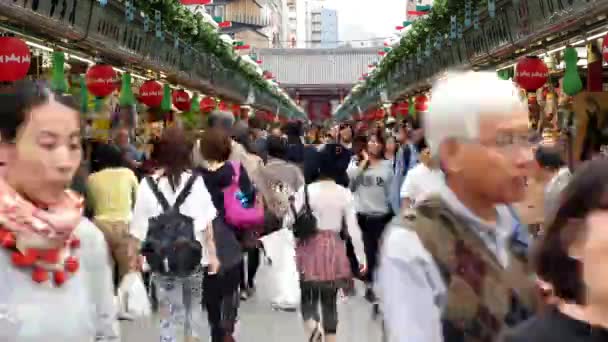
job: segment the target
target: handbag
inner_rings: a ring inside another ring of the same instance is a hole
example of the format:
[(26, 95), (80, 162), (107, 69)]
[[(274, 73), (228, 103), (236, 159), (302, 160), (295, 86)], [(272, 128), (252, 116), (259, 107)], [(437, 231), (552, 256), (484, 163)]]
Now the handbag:
[(233, 169), (234, 173), (231, 184), (227, 188), (223, 190), (224, 196), (225, 219), (228, 224), (240, 230), (246, 230), (264, 225), (264, 212), (263, 203), (256, 200), (252, 208), (244, 205), (243, 199), (243, 195), (239, 187), (240, 171), (241, 167), (240, 163), (231, 161), (230, 163)]
[(297, 212), (293, 202), (293, 197), (290, 203), (290, 207), (295, 219), (293, 225), (293, 231), (294, 235), (297, 239), (304, 240), (308, 239), (316, 235), (318, 231), (317, 226), (317, 220), (313, 213), (309, 203), (309, 197), (307, 187), (307, 185), (304, 185), (304, 190), (305, 202), (303, 208), (298, 212)]

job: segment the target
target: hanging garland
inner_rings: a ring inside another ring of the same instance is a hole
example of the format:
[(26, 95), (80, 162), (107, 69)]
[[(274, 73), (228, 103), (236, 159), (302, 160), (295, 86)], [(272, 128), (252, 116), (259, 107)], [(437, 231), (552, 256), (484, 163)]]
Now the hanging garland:
[(50, 86), (53, 91), (63, 94), (63, 93), (67, 92), (68, 88), (67, 80), (66, 80), (64, 68), (65, 64), (65, 54), (60, 51), (54, 51), (52, 55), (52, 62), (51, 79)]

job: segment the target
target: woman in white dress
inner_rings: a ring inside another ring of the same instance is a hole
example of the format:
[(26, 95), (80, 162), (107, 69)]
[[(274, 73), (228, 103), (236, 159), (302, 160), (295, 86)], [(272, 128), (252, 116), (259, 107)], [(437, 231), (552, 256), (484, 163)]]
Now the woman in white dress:
[(51, 94), (47, 88), (30, 82), (20, 82), (0, 89), (0, 136), (3, 146), (9, 150), (4, 176), (0, 179), (0, 314), (0, 341), (22, 342), (55, 341), (69, 342), (118, 341), (108, 251), (103, 237), (93, 224), (82, 217), (83, 200), (77, 195), (66, 189), (80, 164), (82, 155), (78, 112), (72, 108), (69, 98)]

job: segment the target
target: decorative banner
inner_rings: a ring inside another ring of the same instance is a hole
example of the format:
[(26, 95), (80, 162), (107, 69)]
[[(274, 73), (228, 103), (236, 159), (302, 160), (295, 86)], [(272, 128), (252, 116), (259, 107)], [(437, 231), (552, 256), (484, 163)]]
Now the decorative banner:
[(60, 51), (54, 51), (52, 55), (52, 64), (51, 79), (50, 86), (53, 91), (60, 93), (64, 93), (68, 91), (68, 86), (66, 78), (64, 69), (65, 61), (65, 54)]
[(179, 38), (176, 37), (174, 41), (174, 47), (175, 49), (179, 49), (180, 43), (180, 42)]
[(431, 5), (416, 5), (416, 11), (425, 12), (429, 12), (431, 9)]
[(178, 110), (183, 111), (187, 111), (191, 109), (191, 103), (189, 94), (185, 91), (185, 90), (182, 89), (178, 90), (174, 90), (172, 96), (172, 100), (173, 104)]
[(193, 113), (199, 113), (200, 111), (200, 101), (199, 94), (195, 92), (192, 98), (191, 103), (190, 112)]
[(470, 28), (472, 24), (472, 7), (471, 0), (465, 0), (465, 12), (464, 25), (466, 29)]
[(395, 26), (395, 30), (399, 31), (404, 29), (405, 27), (406, 26), (402, 26), (398, 25), (399, 26)]
[(565, 63), (565, 71), (563, 79), (562, 90), (566, 95), (573, 96), (579, 93), (583, 88), (583, 84), (579, 74), (577, 65), (578, 59), (578, 55), (576, 49), (572, 47), (569, 47), (564, 50), (563, 59)]
[(463, 37), (463, 26), (465, 25), (458, 23), (457, 24), (457, 35), (458, 39), (462, 39)]
[(435, 49), (440, 50), (442, 47), (443, 35), (437, 32), (435, 40), (435, 46), (434, 44)]
[(604, 61), (608, 62), (608, 34), (604, 37), (602, 45), (602, 53), (604, 60)]
[(417, 64), (422, 64), (422, 50), (420, 46), (418, 46), (416, 54), (416, 58)]
[(450, 39), (452, 39), (453, 40), (457, 38), (458, 31), (457, 28), (457, 17), (455, 16), (451, 16), (450, 19)]
[(124, 107), (129, 106), (133, 106), (135, 103), (135, 99), (132, 88), (132, 79), (130, 73), (127, 72), (122, 75), (122, 83), (120, 91), (119, 100), (119, 104)]
[(99, 3), (101, 7), (105, 7), (107, 4), (108, 0), (98, 0), (98, 4)]
[(489, 17), (491, 18), (495, 18), (496, 14), (496, 4), (495, 0), (488, 0), (487, 6), (488, 10)]
[(515, 76), (514, 81), (522, 88), (529, 92), (534, 92), (543, 86), (547, 81), (549, 72), (547, 67), (541, 59), (535, 56), (529, 56), (521, 59), (517, 64), (515, 68)]
[(160, 106), (162, 102), (163, 98), (163, 86), (158, 82), (154, 80), (148, 80), (142, 84), (139, 90), (139, 101), (151, 108), (155, 108)]
[(15, 37), (0, 37), (0, 82), (12, 82), (23, 79), (26, 76), (30, 66), (31, 56), (29, 48), (25, 42)]
[(473, 25), (475, 30), (478, 30), (480, 27), (480, 9), (478, 6), (475, 10), (473, 20)]
[(125, 3), (125, 15), (128, 22), (132, 22), (134, 18), (135, 9), (133, 5), (132, 0), (126, 0)]
[(232, 22), (230, 21), (223, 21), (218, 23), (219, 28), (228, 28), (232, 27)]
[(425, 50), (425, 56), (428, 58), (432, 57), (431, 56), (431, 40), (430, 35), (427, 35), (426, 39)]
[(421, 16), (425, 15), (429, 13), (428, 11), (415, 11), (409, 10), (411, 11), (407, 11), (407, 15), (410, 16)]
[(404, 27), (407, 27), (412, 24), (412, 21), (403, 21), (403, 23), (402, 23)]
[(147, 14), (143, 14), (143, 28), (145, 33), (149, 32), (150, 28), (150, 18)]
[(89, 92), (97, 97), (104, 97), (110, 95), (117, 87), (118, 82), (116, 73), (112, 67), (112, 66), (105, 64), (96, 64), (88, 69), (86, 73), (86, 85)]
[(159, 39), (163, 40), (164, 36), (163, 34), (162, 27), (161, 12), (157, 10), (155, 10), (155, 25), (156, 37)]

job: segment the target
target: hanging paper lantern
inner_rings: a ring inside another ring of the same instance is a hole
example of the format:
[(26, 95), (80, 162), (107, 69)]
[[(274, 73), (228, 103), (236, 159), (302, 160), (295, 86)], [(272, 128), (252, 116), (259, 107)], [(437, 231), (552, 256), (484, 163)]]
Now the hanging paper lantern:
[(397, 115), (402, 116), (407, 116), (409, 109), (409, 104), (406, 100), (405, 102), (399, 102), (396, 106), (395, 110)]
[(428, 99), (426, 95), (420, 95), (416, 97), (415, 102), (415, 108), (416, 112), (426, 112), (428, 109)]
[(235, 104), (233, 105), (231, 110), (234, 116), (236, 117), (240, 117), (241, 111), (241, 107), (239, 104)]
[(139, 90), (139, 101), (148, 106), (149, 107), (155, 108), (160, 106), (162, 102), (163, 98), (163, 86), (158, 82), (154, 80), (148, 80), (142, 84)]
[(191, 107), (191, 103), (189, 94), (184, 90), (180, 89), (181, 90), (177, 90), (173, 91), (172, 98), (173, 105), (179, 110), (182, 111), (186, 111), (190, 109)]
[(204, 99), (200, 101), (200, 111), (203, 113), (208, 113), (212, 111), (216, 108), (217, 104), (215, 99), (211, 97), (205, 97)]
[(218, 109), (221, 111), (228, 111), (228, 104), (226, 102), (222, 101), (220, 101), (218, 105)]
[(604, 37), (602, 45), (602, 53), (603, 55), (604, 61), (608, 62), (608, 34)]
[(0, 82), (12, 82), (23, 79), (26, 76), (30, 66), (31, 56), (29, 48), (23, 40), (13, 37), (0, 37)]
[(516, 65), (515, 74), (515, 82), (522, 88), (529, 92), (533, 92), (542, 87), (548, 80), (549, 71), (545, 63), (539, 58), (535, 56), (530, 56), (521, 59)]
[(117, 77), (116, 73), (113, 68), (109, 65), (105, 64), (96, 64), (88, 69), (86, 76), (86, 82), (87, 88), (91, 94), (97, 97), (104, 97), (110, 95), (117, 87)]

